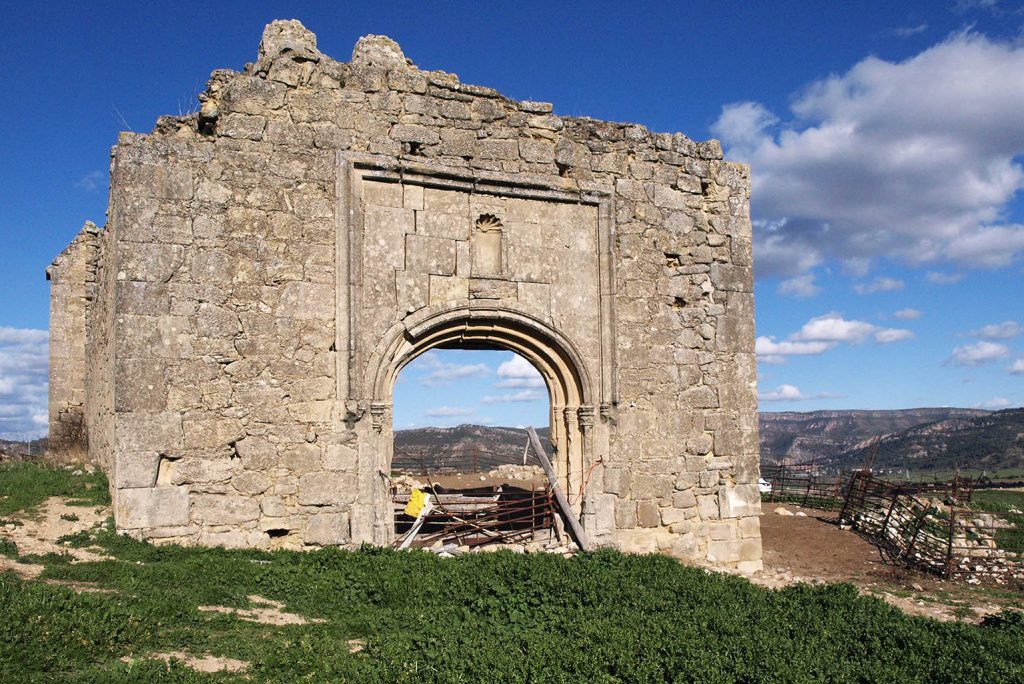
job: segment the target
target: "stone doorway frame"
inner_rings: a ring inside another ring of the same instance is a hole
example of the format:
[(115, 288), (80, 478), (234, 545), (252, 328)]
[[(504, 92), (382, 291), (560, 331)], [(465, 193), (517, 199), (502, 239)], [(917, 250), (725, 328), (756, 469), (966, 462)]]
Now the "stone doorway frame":
[[(587, 471), (595, 460), (595, 409), (592, 381), (580, 354), (569, 340), (534, 315), (506, 306), (470, 306), (432, 307), (411, 315), (387, 333), (370, 356), (367, 380), (372, 401), (368, 404), (372, 428), (365, 445), (374, 452), (373, 461), (381, 465), (381, 472), (389, 474), (394, 451), (393, 410), (394, 384), (401, 370), (416, 358), (432, 349), (481, 349), (504, 350), (519, 354), (539, 371), (547, 387), (550, 410), (551, 441), (556, 451), (555, 465), (560, 485), (573, 501), (573, 513), (578, 517), (592, 512), (593, 503), (571, 495), (580, 491)], [(375, 537), (382, 538), (393, 534), (393, 513), (385, 479), (381, 478), (373, 494), (377, 525)], [(382, 522), (388, 529), (378, 529)]]
[[(612, 531), (612, 512), (600, 485), (600, 477), (589, 478), (597, 464), (608, 453), (609, 429), (618, 400), (616, 373), (615, 321), (614, 190), (609, 186), (585, 181), (548, 179), (520, 174), (474, 171), (424, 162), (400, 161), (366, 153), (340, 152), (336, 155), (337, 299), (336, 348), (340, 351), (337, 369), (337, 431), (354, 430), (358, 435), (358, 494), (351, 513), (351, 540), (389, 546), (394, 536), (394, 516), (387, 484), (394, 448), (392, 417), (393, 385), (400, 370), (419, 355), (437, 346), (501, 349), (517, 352), (538, 368), (547, 383), (551, 410), (551, 429), (560, 483), (585, 529), (593, 538)], [(597, 310), (599, 350), (591, 368), (577, 347), (544, 317), (524, 306), (479, 300), (428, 306), (406, 315), (382, 334), (372, 349), (359, 346), (358, 338), (364, 231), (361, 184), (364, 180), (457, 190), (474, 194), (594, 205), (598, 210), (597, 232), (600, 305)], [(609, 510), (597, 511), (600, 500)]]

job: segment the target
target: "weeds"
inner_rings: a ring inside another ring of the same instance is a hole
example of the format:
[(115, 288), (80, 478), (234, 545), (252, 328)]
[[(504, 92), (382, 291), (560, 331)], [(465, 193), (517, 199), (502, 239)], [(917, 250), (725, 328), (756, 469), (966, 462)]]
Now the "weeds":
[(71, 498), (70, 504), (88, 506), (110, 504), (107, 481), (104, 475), (98, 471), (92, 474), (73, 475), (71, 471), (60, 467), (46, 465), (35, 462), (20, 462), (0, 466), (0, 515), (6, 516), (17, 512), (30, 513), (50, 496), (61, 496)]
[[(0, 574), (0, 668), (5, 682), (40, 681), (103, 682), (228, 681), (246, 677), (256, 682), (311, 681), (354, 682), (612, 682), (901, 681), (1011, 682), (1024, 680), (1024, 623), (1011, 613), (982, 627), (909, 617), (881, 601), (859, 596), (852, 585), (796, 586), (777, 591), (761, 589), (740, 578), (708, 573), (661, 556), (628, 556), (606, 550), (567, 559), (554, 555), (501, 552), (442, 559), (425, 552), (399, 552), (368, 547), (358, 551), (327, 549), (305, 553), (154, 546), (117, 535), (110, 524), (62, 539), (75, 547), (99, 546), (112, 559), (69, 563), (62, 555), (35, 559), (47, 567), (40, 578), (90, 584), (113, 592), (76, 594), (72, 589)], [(325, 622), (275, 627), (244, 621), (236, 616), (199, 611), (199, 606), (253, 607), (248, 597), (254, 594), (286, 604), (286, 610)], [(144, 659), (147, 654), (169, 651), (208, 653), (251, 663), (243, 674), (200, 675), (182, 666)], [(362, 652), (349, 653), (349, 640), (365, 640)]]

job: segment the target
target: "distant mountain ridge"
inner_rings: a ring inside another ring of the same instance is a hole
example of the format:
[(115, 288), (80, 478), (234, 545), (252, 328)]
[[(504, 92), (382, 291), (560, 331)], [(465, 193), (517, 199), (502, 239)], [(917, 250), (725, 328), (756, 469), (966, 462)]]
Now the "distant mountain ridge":
[(47, 438), (43, 438), (27, 441), (23, 441), (0, 439), (0, 461), (35, 457), (40, 456), (44, 453), (47, 447)]
[[(977, 409), (939, 407), (896, 410), (849, 410), (798, 412), (764, 412), (759, 415), (761, 464), (814, 462), (829, 468), (857, 467), (863, 463), (874, 438), (880, 437), (874, 463), (877, 468), (909, 468), (913, 470), (988, 469), (1024, 468), (1024, 408), (993, 412)], [(500, 455), (512, 462), (521, 457), (527, 440), (526, 429), (472, 425), (462, 425), (449, 428), (424, 428), (395, 431), (396, 451), (446, 450), (461, 454), (477, 451)], [(547, 428), (537, 430), (548, 448)]]
[[(1024, 467), (1024, 408), (1001, 410), (973, 417), (959, 416), (926, 423), (898, 432), (886, 435), (879, 440), (873, 462), (877, 467), (906, 468), (917, 470), (951, 470), (959, 467), (974, 470), (997, 470)], [(863, 443), (841, 454), (840, 459), (844, 465), (852, 465), (863, 461), (871, 448), (871, 444)]]
[[(526, 428), (502, 427), (493, 427), (469, 424), (463, 424), (452, 427), (430, 427), (400, 430), (395, 431), (395, 452), (413, 452), (433, 449), (450, 451), (461, 455), (477, 451), (508, 458), (511, 464), (521, 459), (528, 437)], [(549, 427), (535, 428), (545, 449), (550, 452), (548, 437)]]
[(814, 461), (820, 463), (850, 465), (850, 452), (859, 448), (868, 440), (878, 436), (899, 433), (918, 426), (954, 419), (968, 419), (989, 415), (990, 411), (944, 407), (931, 407), (896, 410), (831, 410), (807, 412), (763, 412), (759, 414), (761, 461), (766, 464), (783, 462), (798, 463)]

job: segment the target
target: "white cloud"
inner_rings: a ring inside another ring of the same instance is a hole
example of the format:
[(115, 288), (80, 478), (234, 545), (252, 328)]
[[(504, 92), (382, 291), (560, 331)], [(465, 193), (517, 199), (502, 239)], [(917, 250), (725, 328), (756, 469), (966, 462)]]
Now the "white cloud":
[(890, 329), (878, 330), (874, 336), (876, 341), (881, 344), (888, 344), (915, 338), (913, 331), (903, 329)]
[(815, 275), (812, 273), (808, 273), (801, 276), (797, 276), (781, 281), (777, 289), (778, 294), (788, 296), (792, 296), (800, 298), (810, 298), (821, 292), (821, 288), (815, 284)]
[(1021, 358), (1014, 361), (1007, 369), (1008, 372), (1012, 374), (1024, 374), (1024, 358)]
[(760, 401), (799, 401), (808, 398), (795, 386), (786, 384), (782, 384), (772, 391), (764, 393), (760, 393), (758, 397)]
[(545, 388), (546, 384), (540, 376), (532, 378), (509, 378), (495, 383), (495, 388), (502, 389), (529, 388)]
[(788, 384), (781, 384), (771, 391), (765, 392), (758, 395), (759, 400), (764, 402), (785, 401), (803, 401), (826, 398), (837, 398), (839, 395), (831, 393), (819, 393), (812, 395), (806, 395), (796, 386)]
[(896, 311), (893, 315), (896, 318), (902, 320), (914, 320), (918, 319), (922, 316), (922, 312), (919, 310), (911, 308), (907, 308)]
[(988, 400), (975, 405), (974, 408), (994, 410), (1006, 408), (1011, 405), (1011, 401), (1005, 397), (995, 396)]
[(105, 184), (106, 174), (99, 170), (94, 170), (84, 175), (74, 183), (74, 187), (92, 193), (100, 189), (101, 185)]
[(733, 146), (742, 147), (757, 147), (765, 137), (769, 135), (769, 131), (779, 122), (778, 118), (760, 103), (748, 101), (733, 104), (723, 108), (720, 116), (713, 126), (712, 132)]
[(859, 283), (854, 285), (854, 289), (857, 294), (863, 295), (900, 290), (904, 287), (904, 282), (900, 280), (888, 277), (878, 277), (868, 283)]
[(1009, 320), (998, 324), (986, 325), (979, 329), (969, 332), (971, 336), (990, 340), (995, 339), (1009, 339), (1015, 337), (1024, 332), (1024, 327), (1015, 321)]
[(524, 378), (539, 377), (540, 374), (538, 370), (524, 358), (518, 355), (513, 355), (511, 359), (502, 363), (497, 370), (498, 377), (505, 378)]
[(857, 344), (870, 338), (882, 345), (914, 338), (914, 334), (909, 330), (893, 328), (883, 328), (864, 321), (847, 320), (837, 313), (830, 313), (809, 320), (796, 332), (788, 336), (787, 340), (777, 341), (773, 336), (759, 336), (755, 342), (755, 349), (759, 363), (774, 365), (784, 363), (787, 356), (806, 355), (815, 355), (823, 353), (842, 343)]
[(897, 37), (904, 38), (911, 37), (926, 31), (928, 27), (928, 23), (922, 23), (917, 25), (898, 27), (888, 30), (889, 34)]
[(929, 283), (941, 285), (955, 284), (961, 281), (964, 276), (960, 273), (946, 273), (931, 271), (926, 274), (926, 279)]
[(755, 348), (757, 355), (762, 356), (816, 355), (831, 349), (834, 345), (828, 342), (820, 341), (809, 342), (777, 341), (771, 336), (761, 336), (756, 339)]
[(824, 261), (824, 256), (819, 250), (808, 244), (794, 245), (789, 235), (798, 224), (789, 222), (785, 217), (775, 221), (753, 220), (756, 259), (753, 263), (757, 277), (768, 276), (797, 276), (806, 272)]
[(422, 369), (431, 371), (419, 381), (422, 385), (430, 387), (449, 384), (455, 380), (476, 377), (484, 377), (490, 374), (490, 370), (486, 364), (460, 364), (441, 360), (437, 355), (428, 351), (417, 359), (417, 363)]
[(795, 340), (858, 343), (879, 330), (878, 326), (862, 321), (844, 319), (840, 314), (830, 313), (810, 320), (796, 333), (790, 337)]
[(497, 370), (498, 377), (502, 378), (494, 387), (502, 389), (525, 388), (541, 388), (547, 387), (541, 375), (534, 366), (533, 366), (522, 357), (515, 355), (509, 360), (502, 363)]
[(493, 396), (485, 396), (481, 399), (481, 403), (487, 404), (506, 403), (520, 403), (538, 401), (545, 399), (545, 395), (536, 390), (528, 389), (516, 392)]
[(1024, 151), (1024, 56), (1024, 43), (1002, 43), (974, 33), (959, 33), (903, 62), (891, 62), (868, 56), (846, 72), (809, 84), (792, 103), (792, 120), (783, 122), (757, 102), (744, 102), (725, 106), (713, 130), (727, 146), (729, 156), (752, 164), (752, 212), (756, 219), (755, 250), (759, 276), (797, 276), (828, 257), (843, 261), (893, 256), (911, 264), (946, 261), (965, 267), (999, 267), (1011, 263), (1024, 249), (1024, 226), (1005, 222), (1009, 204), (1024, 185), (1024, 169), (1018, 159)]
[(0, 326), (0, 345), (29, 345), (43, 343), (47, 343), (49, 338), (49, 334), (47, 330), (29, 329), (23, 329)]
[(475, 412), (472, 409), (442, 406), (425, 411), (424, 415), (428, 417), (457, 417), (470, 416)]
[(998, 11), (999, 0), (957, 0), (952, 9), (956, 12), (961, 13), (965, 13), (978, 10), (984, 10), (994, 12)]
[(44, 330), (0, 327), (0, 438), (13, 439), (24, 439), (44, 436), (47, 430), (48, 374), (48, 332)]
[(956, 365), (969, 366), (974, 366), (1000, 359), (1005, 358), (1009, 355), (1009, 349), (1004, 345), (983, 340), (975, 343), (956, 347), (951, 356), (950, 361)]
[(971, 233), (957, 236), (949, 244), (947, 253), (952, 259), (972, 265), (991, 268), (1010, 266), (1019, 251), (1024, 250), (1024, 225), (1015, 224), (1004, 226), (982, 227)]

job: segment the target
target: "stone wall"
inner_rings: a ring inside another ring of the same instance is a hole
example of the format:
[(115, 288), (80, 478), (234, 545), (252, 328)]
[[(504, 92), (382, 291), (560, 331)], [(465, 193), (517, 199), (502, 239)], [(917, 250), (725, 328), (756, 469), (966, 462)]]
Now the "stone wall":
[(553, 394), (552, 421), (563, 485), (578, 498), (577, 511), (593, 538), (631, 550), (660, 550), (703, 562), (752, 569), (760, 560), (749, 181), (748, 167), (723, 161), (718, 141), (697, 143), (681, 134), (652, 134), (643, 126), (555, 116), (549, 103), (511, 101), (492, 89), (460, 83), (452, 73), (419, 70), (385, 36), (362, 37), (347, 64), (319, 53), (314, 36), (295, 21), (268, 25), (256, 61), (242, 72), (214, 71), (196, 116), (161, 119), (152, 135), (122, 134), (114, 153), (104, 264), (103, 325), (94, 325), (90, 340), (102, 362), (89, 380), (97, 424), (107, 426), (118, 528), (141, 537), (192, 543), (271, 547), (390, 541), (390, 509), (383, 478), (391, 456), (390, 394), (394, 376), (405, 360), (438, 342), (493, 345), (520, 352), (541, 369)]
[(86, 342), (92, 303), (96, 296), (96, 272), (99, 255), (100, 230), (91, 222), (86, 222), (76, 237), (47, 269), (46, 275), (50, 283), (49, 408), (49, 448), (57, 453), (76, 449), (84, 450), (88, 443), (84, 409), (86, 402)]

